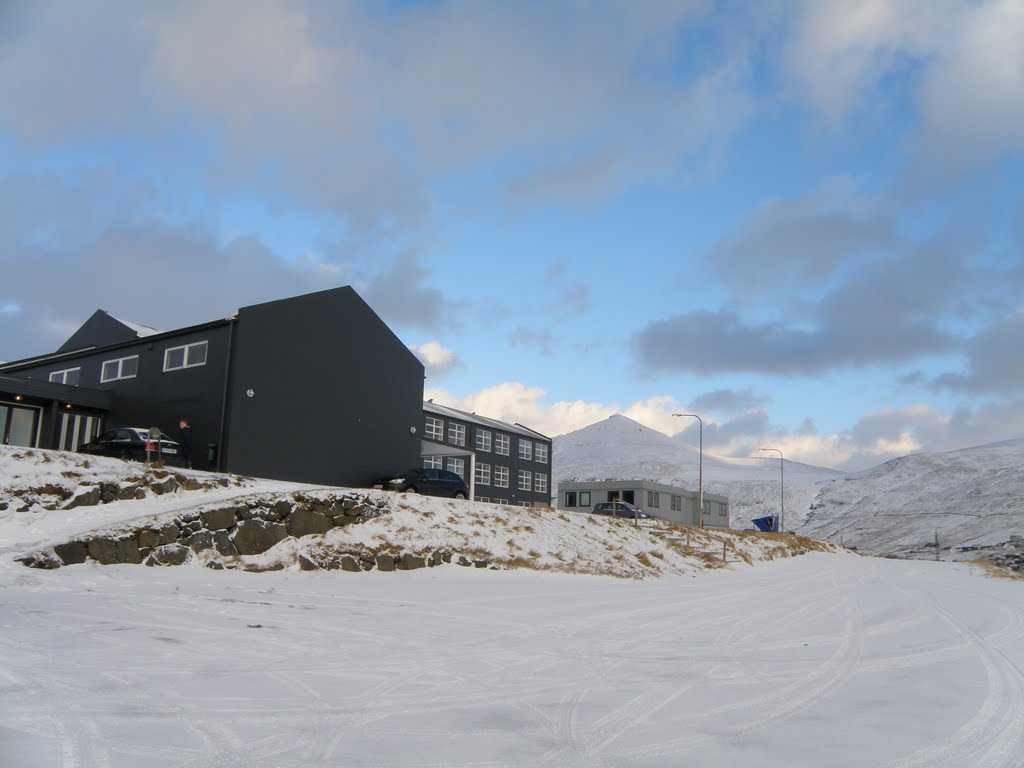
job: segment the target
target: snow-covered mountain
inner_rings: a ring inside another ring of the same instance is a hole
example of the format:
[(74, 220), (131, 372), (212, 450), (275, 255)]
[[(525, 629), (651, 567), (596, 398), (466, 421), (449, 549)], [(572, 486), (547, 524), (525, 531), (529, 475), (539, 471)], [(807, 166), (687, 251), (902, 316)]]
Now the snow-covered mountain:
[[(554, 438), (553, 473), (556, 482), (566, 480), (645, 479), (697, 490), (699, 470), (699, 453), (697, 444), (689, 445), (621, 415), (613, 415), (607, 419), (576, 431)], [(751, 518), (778, 513), (780, 504), (780, 464), (776, 454), (745, 458), (720, 458), (705, 452), (703, 458), (704, 492), (724, 495), (730, 498), (731, 524), (734, 528), (751, 528)], [(838, 471), (785, 460), (785, 479), (786, 528), (792, 528), (804, 520), (822, 484), (844, 476)]]
[[(899, 458), (862, 472), (848, 474), (785, 460), (786, 528), (811, 537), (844, 544), (872, 554), (934, 558), (936, 534), (942, 558), (963, 558), (990, 553), (1016, 537), (1024, 537), (1024, 440), (1014, 440), (941, 454), (918, 454)], [(698, 449), (617, 414), (606, 420), (554, 439), (553, 473), (555, 480), (647, 479), (697, 490)], [(732, 528), (751, 528), (750, 519), (779, 511), (779, 458), (726, 459), (704, 453), (704, 491), (729, 496)]]
[(1024, 536), (1024, 438), (938, 454), (918, 454), (894, 459), (879, 466), (824, 485), (799, 533), (846, 544), (868, 553), (905, 556), (934, 556), (936, 536), (942, 557), (972, 557), (980, 550), (989, 550)]

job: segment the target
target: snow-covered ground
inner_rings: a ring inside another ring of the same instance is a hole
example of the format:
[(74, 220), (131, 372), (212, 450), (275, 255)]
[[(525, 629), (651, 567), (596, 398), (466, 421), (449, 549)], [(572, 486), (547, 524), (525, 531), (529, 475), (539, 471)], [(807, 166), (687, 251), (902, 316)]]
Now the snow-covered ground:
[(448, 567), (391, 573), (209, 571), (203, 568), (81, 565), (43, 572), (4, 562), (0, 573), (0, 764), (33, 768), (251, 766), (706, 766), (775, 768), (800, 766), (1018, 768), (1024, 761), (1024, 590), (1019, 582), (993, 579), (966, 565), (873, 559), (846, 554), (815, 554), (735, 570), (643, 581), (518, 571), (494, 571)]

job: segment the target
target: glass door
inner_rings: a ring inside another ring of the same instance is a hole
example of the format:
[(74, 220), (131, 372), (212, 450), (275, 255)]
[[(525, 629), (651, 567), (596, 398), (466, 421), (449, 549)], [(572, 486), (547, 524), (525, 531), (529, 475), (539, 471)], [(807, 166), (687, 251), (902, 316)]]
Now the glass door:
[(38, 421), (39, 409), (0, 404), (0, 430), (2, 430), (2, 444), (24, 447), (34, 447)]

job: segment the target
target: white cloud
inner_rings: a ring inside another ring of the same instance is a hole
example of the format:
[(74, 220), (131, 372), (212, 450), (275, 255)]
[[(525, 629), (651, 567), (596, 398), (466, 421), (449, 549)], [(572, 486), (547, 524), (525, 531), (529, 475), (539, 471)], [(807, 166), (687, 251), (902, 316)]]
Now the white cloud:
[(445, 347), (435, 340), (419, 345), (415, 345), (410, 348), (426, 367), (426, 376), (428, 380), (442, 378), (456, 368), (461, 366), (462, 362), (452, 350)]

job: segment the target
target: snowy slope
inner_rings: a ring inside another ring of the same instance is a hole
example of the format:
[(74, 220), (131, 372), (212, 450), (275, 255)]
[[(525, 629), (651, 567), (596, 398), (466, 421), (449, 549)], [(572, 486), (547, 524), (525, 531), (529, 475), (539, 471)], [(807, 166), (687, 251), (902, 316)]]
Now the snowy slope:
[[(556, 482), (565, 480), (644, 479), (678, 486), (696, 491), (698, 487), (699, 453), (697, 445), (689, 445), (620, 415), (615, 415), (605, 420), (554, 439), (553, 472)], [(775, 454), (741, 459), (720, 458), (705, 452), (703, 458), (704, 491), (729, 496), (732, 528), (749, 530), (751, 518), (778, 513), (780, 505), (780, 462)], [(788, 461), (785, 465), (786, 528), (794, 527), (803, 520), (823, 483), (844, 476), (839, 471)]]
[(902, 457), (824, 485), (807, 522), (798, 530), (802, 534), (843, 543), (869, 553), (906, 556), (934, 556), (936, 534), (943, 557), (977, 556), (973, 548), (997, 547), (1011, 540), (1013, 536), (1024, 537), (1024, 440), (1013, 440), (939, 454), (921, 454)]

